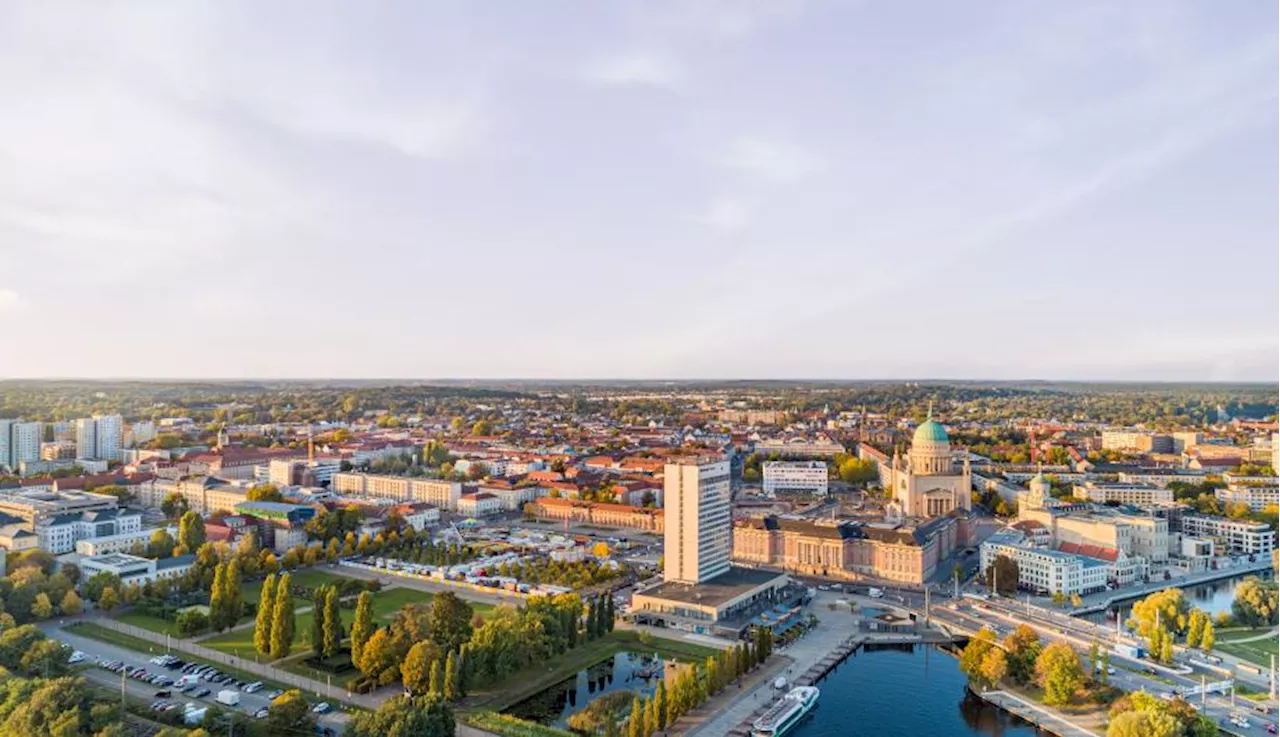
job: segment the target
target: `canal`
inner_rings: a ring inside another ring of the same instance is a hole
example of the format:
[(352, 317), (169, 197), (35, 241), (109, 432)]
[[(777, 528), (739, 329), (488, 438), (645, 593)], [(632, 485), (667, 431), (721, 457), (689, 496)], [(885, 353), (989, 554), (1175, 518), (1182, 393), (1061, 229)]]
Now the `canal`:
[(912, 646), (908, 645), (859, 650), (817, 684), (822, 693), (817, 711), (786, 737), (915, 737), (921, 735), (932, 737), (968, 737), (974, 735), (997, 737), (1036, 737), (1049, 734), (996, 707), (991, 706), (969, 693), (955, 657), (931, 646)]
[(655, 655), (620, 651), (608, 659), (580, 671), (573, 677), (567, 679), (509, 707), (504, 712), (523, 719), (560, 728), (568, 728), (568, 718), (583, 709), (595, 699), (605, 694), (626, 690), (642, 697), (652, 696), (663, 670), (663, 660)]

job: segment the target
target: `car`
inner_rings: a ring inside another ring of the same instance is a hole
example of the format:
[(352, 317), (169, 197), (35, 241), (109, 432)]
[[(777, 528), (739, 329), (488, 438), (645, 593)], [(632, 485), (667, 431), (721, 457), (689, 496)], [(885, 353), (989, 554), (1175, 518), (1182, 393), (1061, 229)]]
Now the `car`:
[(285, 693), (282, 690), (274, 689), (265, 694), (265, 698), (272, 701)]
[(168, 703), (164, 701), (157, 701), (152, 703), (149, 707), (150, 710), (158, 712), (162, 710)]
[(241, 687), (244, 692), (249, 693), (253, 693), (263, 688), (263, 684), (259, 681), (249, 683), (245, 684)]
[(1253, 710), (1263, 714), (1269, 714), (1272, 712), (1272, 708), (1266, 704), (1256, 704), (1252, 706)]
[(198, 686), (193, 684), (185, 687), (181, 689), (181, 693), (185, 695), (191, 695), (200, 688)]
[(1107, 674), (1110, 675), (1114, 675), (1116, 674), (1116, 670), (1114, 666), (1107, 666)]
[(332, 707), (326, 702), (322, 702), (317, 704), (312, 708), (312, 712), (316, 714), (325, 714), (331, 711)]
[(172, 696), (172, 691), (165, 689), (155, 691), (154, 696), (157, 699), (163, 699), (168, 698)]
[(204, 698), (208, 696), (212, 693), (211, 689), (201, 687), (191, 694), (194, 698)]
[(83, 652), (77, 650), (72, 653), (68, 660), (68, 664), (74, 664), (85, 661), (87, 657)]
[(267, 717), (269, 713), (269, 709), (267, 707), (263, 707), (254, 712), (253, 716), (258, 719), (262, 719)]
[(1280, 728), (1277, 727), (1277, 724), (1273, 723), (1269, 723), (1267, 726), (1267, 732), (1270, 734), (1276, 734), (1280, 733)]

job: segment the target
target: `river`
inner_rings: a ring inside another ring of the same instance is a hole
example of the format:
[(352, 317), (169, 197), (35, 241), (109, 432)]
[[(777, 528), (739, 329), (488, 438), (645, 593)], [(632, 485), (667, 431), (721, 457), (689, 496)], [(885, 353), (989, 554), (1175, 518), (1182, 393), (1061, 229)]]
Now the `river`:
[(974, 735), (997, 737), (1035, 737), (1049, 734), (998, 708), (991, 706), (969, 693), (955, 656), (929, 646), (902, 646), (879, 649), (860, 649), (817, 684), (822, 692), (819, 706), (810, 718), (793, 731), (788, 737), (915, 737), (966, 737)]
[[(1239, 583), (1248, 577), (1272, 578), (1274, 574), (1269, 569), (1261, 572), (1246, 574), (1184, 588), (1187, 597), (1191, 605), (1207, 612), (1212, 616), (1222, 612), (1230, 612), (1235, 590)], [(1106, 612), (1097, 612), (1082, 616), (1083, 618), (1095, 622), (1114, 622), (1114, 608)], [(1139, 597), (1135, 599), (1119, 602), (1118, 606), (1126, 620), (1135, 601), (1145, 597)]]

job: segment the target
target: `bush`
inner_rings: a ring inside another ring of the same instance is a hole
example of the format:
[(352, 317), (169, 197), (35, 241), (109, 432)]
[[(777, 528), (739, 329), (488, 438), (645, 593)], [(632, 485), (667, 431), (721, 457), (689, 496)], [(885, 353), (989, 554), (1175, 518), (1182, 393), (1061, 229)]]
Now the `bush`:
[(464, 722), (474, 727), (507, 737), (577, 737), (574, 733), (524, 720), (507, 714), (503, 714), (490, 711), (483, 711), (470, 714), (463, 717)]

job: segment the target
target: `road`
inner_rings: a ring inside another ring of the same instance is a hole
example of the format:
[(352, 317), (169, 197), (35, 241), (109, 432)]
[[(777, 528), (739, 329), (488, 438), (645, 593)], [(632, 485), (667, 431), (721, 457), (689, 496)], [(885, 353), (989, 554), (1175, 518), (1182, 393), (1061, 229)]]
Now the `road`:
[[(971, 633), (988, 626), (1002, 639), (1009, 634), (1020, 624), (1028, 625), (1044, 638), (1066, 641), (1084, 656), (1093, 642), (1098, 641), (1104, 648), (1109, 649), (1116, 633), (1088, 621), (1008, 601), (977, 602), (961, 600), (932, 607), (930, 613), (934, 622)], [(1226, 679), (1224, 674), (1184, 667), (1177, 670), (1147, 661), (1132, 659), (1113, 653), (1110, 660), (1116, 672), (1109, 677), (1110, 684), (1127, 691), (1143, 690), (1158, 695), (1171, 695), (1174, 690), (1181, 694), (1200, 686), (1202, 682), (1218, 682)], [(1273, 709), (1270, 717), (1254, 711), (1255, 702), (1228, 696), (1212, 694), (1207, 696), (1191, 696), (1187, 699), (1220, 725), (1233, 714), (1245, 714), (1249, 724), (1248, 728), (1229, 727), (1235, 734), (1266, 735), (1266, 724), (1276, 720), (1276, 701), (1265, 701)]]
[[(94, 658), (119, 661), (132, 666), (144, 668), (153, 673), (162, 673), (176, 679), (181, 676), (181, 671), (169, 671), (148, 661), (165, 650), (158, 644), (154, 652), (143, 653), (90, 638), (51, 625), (44, 627), (49, 635), (86, 654), (89, 667), (84, 671), (83, 676), (119, 693), (122, 676), (93, 665)], [(270, 703), (266, 696), (270, 689), (264, 689), (252, 694), (242, 692), (240, 705), (234, 709), (219, 705), (223, 709), (233, 711), (247, 719), (252, 719), (254, 713)], [(156, 701), (155, 693), (160, 688), (125, 676), (124, 683), (127, 694), (149, 703)], [(163, 700), (177, 704), (181, 709), (187, 703), (195, 703), (199, 706), (215, 705), (214, 697), (220, 689), (218, 684), (200, 683), (211, 690), (210, 695), (203, 699), (193, 699), (172, 688), (173, 696)], [(320, 718), (320, 724), (340, 734), (349, 718), (345, 714), (333, 713)]]

